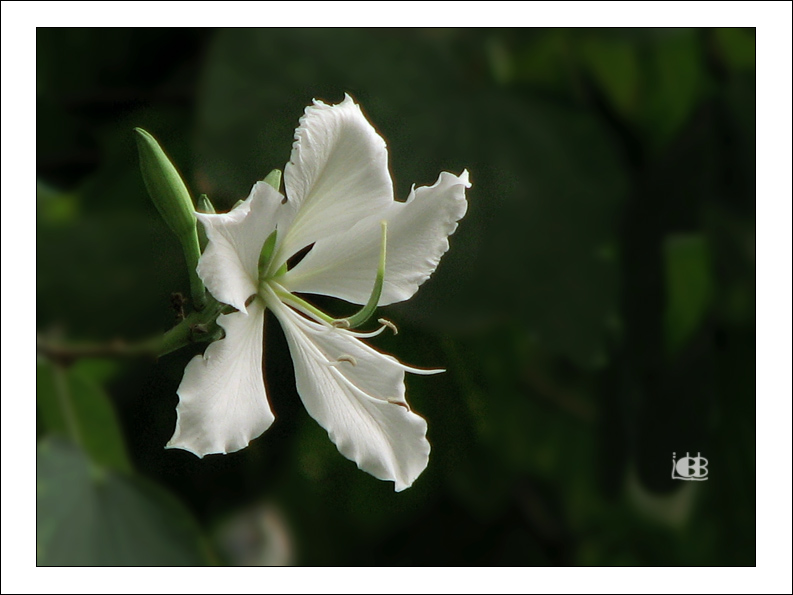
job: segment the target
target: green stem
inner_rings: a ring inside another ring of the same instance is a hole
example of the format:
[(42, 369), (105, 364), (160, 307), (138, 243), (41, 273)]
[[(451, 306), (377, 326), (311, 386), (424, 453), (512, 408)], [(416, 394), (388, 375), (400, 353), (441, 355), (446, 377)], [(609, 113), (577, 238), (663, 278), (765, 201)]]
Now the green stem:
[(142, 357), (158, 358), (192, 343), (208, 342), (217, 338), (216, 317), (226, 309), (223, 305), (212, 299), (209, 305), (199, 312), (193, 312), (174, 327), (162, 335), (131, 343), (119, 340), (103, 343), (64, 344), (47, 341), (37, 336), (37, 352), (62, 365), (67, 365), (77, 359), (86, 358), (119, 358)]
[(211, 341), (215, 336), (213, 326), (218, 315), (222, 313), (224, 306), (213, 299), (210, 304), (202, 311), (190, 313), (185, 319), (162, 336), (151, 340), (150, 347), (157, 358), (172, 352), (190, 343)]

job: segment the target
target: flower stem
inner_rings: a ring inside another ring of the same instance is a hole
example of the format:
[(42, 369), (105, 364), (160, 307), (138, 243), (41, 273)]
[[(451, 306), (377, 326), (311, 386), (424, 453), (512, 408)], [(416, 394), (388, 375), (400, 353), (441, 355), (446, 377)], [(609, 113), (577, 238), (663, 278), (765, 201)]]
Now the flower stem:
[(90, 343), (68, 344), (49, 341), (37, 335), (37, 352), (62, 365), (68, 365), (77, 359), (88, 358), (130, 358), (141, 357), (158, 358), (192, 343), (208, 342), (216, 339), (219, 331), (215, 322), (218, 315), (223, 312), (225, 306), (212, 299), (203, 310), (191, 313), (178, 324), (162, 335), (135, 342), (129, 342), (118, 340), (102, 343)]

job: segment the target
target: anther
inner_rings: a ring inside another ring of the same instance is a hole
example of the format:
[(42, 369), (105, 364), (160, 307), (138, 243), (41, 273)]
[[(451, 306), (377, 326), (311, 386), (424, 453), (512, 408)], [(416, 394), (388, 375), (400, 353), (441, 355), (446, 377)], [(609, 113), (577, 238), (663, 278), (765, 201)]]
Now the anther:
[(386, 319), (382, 318), (380, 318), (379, 320), (378, 318), (378, 323), (392, 330), (393, 334), (396, 335), (398, 334), (398, 329), (396, 325), (392, 322)]

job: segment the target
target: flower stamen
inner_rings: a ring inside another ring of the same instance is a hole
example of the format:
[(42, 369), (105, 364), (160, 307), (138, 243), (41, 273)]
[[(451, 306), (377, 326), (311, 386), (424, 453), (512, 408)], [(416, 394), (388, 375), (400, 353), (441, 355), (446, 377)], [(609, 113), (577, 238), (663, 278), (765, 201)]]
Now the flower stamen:
[[(338, 329), (354, 329), (366, 323), (375, 313), (381, 296), (384, 280), (386, 260), (387, 228), (387, 221), (381, 221), (382, 237), (379, 263), (374, 285), (367, 304), (357, 313), (347, 318), (334, 319), (306, 301), (283, 288), (280, 284), (272, 283), (272, 279), (266, 280), (273, 285), (276, 295), (282, 299), (289, 302), (299, 310)], [(260, 260), (260, 276), (262, 269), (262, 263), (266, 254), (268, 263), (272, 253), (272, 248), (275, 244), (276, 232), (275, 230), (265, 243)], [(389, 328), (397, 335), (398, 330), (394, 324), (384, 319), (379, 319), (380, 324)]]
[[(384, 219), (381, 223), (382, 234), (380, 256), (375, 283), (367, 303), (359, 312), (349, 317), (337, 322), (346, 324), (338, 328), (357, 328), (369, 320), (373, 315), (378, 305), (382, 291), (384, 279), (386, 262), (387, 223)], [(333, 326), (337, 326), (336, 321)]]
[(393, 334), (396, 335), (398, 334), (398, 329), (396, 325), (392, 322), (388, 320), (383, 318), (379, 318), (378, 321), (382, 326), (381, 328), (385, 328), (386, 327), (392, 330)]

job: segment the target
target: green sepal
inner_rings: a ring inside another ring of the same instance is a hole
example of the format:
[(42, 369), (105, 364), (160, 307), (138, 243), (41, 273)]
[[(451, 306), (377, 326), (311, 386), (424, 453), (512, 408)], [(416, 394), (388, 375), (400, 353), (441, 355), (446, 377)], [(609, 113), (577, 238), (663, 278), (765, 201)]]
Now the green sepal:
[(200, 194), (196, 202), (197, 203), (196, 210), (198, 212), (208, 214), (216, 214), (216, 210), (206, 194)]
[(265, 279), (268, 267), (272, 258), (277, 239), (277, 230), (274, 230), (266, 239), (261, 250), (258, 263), (259, 279), (261, 280)]
[(282, 176), (282, 172), (278, 169), (274, 169), (265, 177), (263, 181), (269, 185), (277, 191), (280, 191), (280, 188)]

